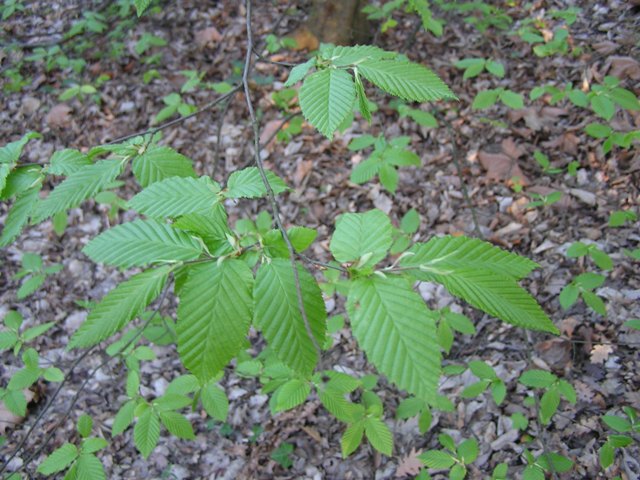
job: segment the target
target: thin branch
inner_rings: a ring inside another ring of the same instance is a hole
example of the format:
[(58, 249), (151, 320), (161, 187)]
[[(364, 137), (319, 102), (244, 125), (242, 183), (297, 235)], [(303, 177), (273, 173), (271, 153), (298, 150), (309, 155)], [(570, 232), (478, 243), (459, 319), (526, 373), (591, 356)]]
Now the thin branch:
[(223, 95), (199, 108), (198, 110), (188, 115), (165, 123), (157, 127), (150, 128), (146, 130), (117, 138), (109, 142), (105, 143), (105, 145), (112, 145), (133, 138), (150, 134), (152, 136), (161, 131), (174, 125), (182, 123), (189, 119), (197, 116), (210, 109), (229, 98), (242, 88), (241, 84), (234, 87), (228, 92)]
[(252, 51), (256, 56), (258, 60), (259, 61), (265, 63), (281, 66), (287, 67), (289, 68), (293, 67), (298, 64), (287, 62), (281, 62), (272, 60), (265, 57), (261, 54), (253, 47), (252, 46)]
[(16, 456), (24, 446), (41, 420), (42, 420), (51, 407), (75, 369), (92, 351), (94, 346), (83, 353), (74, 361), (69, 370), (60, 383), (45, 406), (44, 406), (27, 432), (9, 457), (4, 462), (0, 469), (0, 475), (5, 471), (9, 464)]
[[(39, 456), (49, 443), (60, 427), (69, 417), (79, 398), (90, 380), (94, 377), (98, 370), (102, 368), (116, 358), (119, 353), (123, 351), (136, 342), (144, 330), (153, 320), (158, 313), (165, 299), (169, 289), (169, 282), (165, 287), (163, 291), (156, 307), (150, 316), (139, 329), (137, 333), (112, 356), (109, 356), (91, 371), (71, 400), (71, 402), (64, 415), (49, 432), (41, 446), (32, 453), (14, 473), (19, 472), (24, 469), (35, 459)], [(9, 462), (18, 452), (34, 429), (36, 425), (44, 414), (40, 414), (19, 447), (15, 450), (13, 454), (4, 464), (0, 472), (5, 470)], [(71, 372), (70, 371), (56, 391), (50, 403), (51, 403), (60, 390), (63, 384), (67, 379)], [(72, 368), (73, 368), (93, 349), (90, 349), (83, 354)]]
[(299, 310), (303, 319), (307, 334), (312, 342), (318, 356), (318, 361), (321, 357), (321, 349), (312, 331), (304, 305), (298, 270), (295, 261), (296, 253), (294, 248), (281, 221), (279, 207), (270, 184), (266, 176), (264, 165), (260, 153), (260, 139), (259, 123), (256, 117), (251, 98), (248, 78), (251, 68), (251, 61), (253, 42), (253, 37), (251, 23), (251, 9), (252, 5), (251, 0), (246, 0), (246, 13), (247, 47), (244, 69), (242, 78), (244, 89), (246, 102), (253, 128), (254, 157), (256, 165), (260, 173), (263, 182), (267, 191), (267, 195), (272, 209), (275, 222), (282, 235), (288, 250), (294, 277)]

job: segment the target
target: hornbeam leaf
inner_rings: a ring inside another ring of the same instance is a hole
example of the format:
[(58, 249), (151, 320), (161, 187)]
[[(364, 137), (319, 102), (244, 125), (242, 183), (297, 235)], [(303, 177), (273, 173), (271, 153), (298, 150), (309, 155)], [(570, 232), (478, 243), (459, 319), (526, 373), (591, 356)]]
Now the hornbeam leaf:
[(104, 160), (93, 164), (84, 166), (70, 175), (43, 200), (37, 205), (32, 220), (35, 225), (58, 213), (79, 206), (82, 201), (95, 195), (116, 178), (121, 173), (122, 165), (121, 160)]
[[(244, 169), (233, 172), (229, 178), (226, 192), (223, 194), (228, 198), (257, 198), (266, 196), (267, 192), (258, 168), (254, 167), (249, 167)], [(265, 175), (275, 195), (286, 191), (288, 187), (283, 180), (271, 171), (266, 170)]]
[(217, 262), (200, 265), (192, 269), (181, 292), (176, 330), (178, 337), (178, 351), (184, 365), (203, 383), (215, 376), (242, 349), (252, 318), (252, 299), (253, 275), (247, 264), (240, 260), (228, 259), (218, 264)]
[(93, 260), (126, 269), (135, 266), (142, 266), (156, 262), (170, 262), (192, 260), (198, 258), (203, 250), (202, 244), (185, 232), (153, 220), (135, 220), (135, 221), (119, 225), (104, 232), (92, 240), (83, 248), (83, 252)]
[(13, 206), (7, 215), (0, 239), (0, 247), (7, 246), (19, 235), (23, 228), (28, 222), (30, 214), (32, 213), (39, 198), (39, 194), (42, 185), (39, 182), (37, 185), (19, 194)]
[(153, 269), (151, 269), (136, 275), (119, 285), (105, 296), (102, 300), (90, 313), (85, 321), (74, 334), (69, 342), (68, 348), (87, 347), (92, 346), (106, 339), (124, 327), (130, 321), (139, 315), (160, 293), (167, 279), (170, 269), (169, 265)]
[(394, 59), (399, 55), (394, 52), (389, 52), (372, 45), (357, 45), (355, 46), (344, 46), (324, 47), (322, 50), (322, 57), (330, 61), (334, 66), (343, 66), (356, 65), (364, 61), (375, 61), (385, 59)]
[(373, 416), (365, 418), (365, 433), (368, 440), (374, 448), (385, 455), (390, 456), (392, 455), (393, 443), (393, 438), (388, 426), (380, 418)]
[(132, 198), (128, 203), (129, 207), (145, 215), (152, 217), (173, 217), (193, 213), (208, 213), (219, 201), (220, 186), (205, 176), (198, 179), (187, 177), (172, 177), (154, 183)]
[(336, 223), (336, 229), (330, 243), (330, 249), (334, 257), (340, 262), (351, 262), (359, 259), (366, 255), (370, 255), (365, 265), (374, 265), (385, 257), (392, 244), (392, 226), (388, 216), (379, 210), (375, 209), (363, 214), (346, 213), (339, 216)]
[(343, 70), (329, 68), (314, 73), (306, 78), (299, 92), (299, 103), (305, 118), (325, 136), (331, 139), (335, 130), (352, 110), (356, 96), (354, 83), (350, 74)]
[[(311, 374), (318, 360), (314, 344), (309, 336), (300, 310), (293, 271), (288, 259), (274, 259), (269, 263), (263, 264), (258, 270), (254, 291), (255, 313), (255, 322), (280, 360), (296, 371), (306, 376)], [(318, 344), (323, 346), (326, 330), (326, 311), (321, 292), (315, 279), (302, 267), (298, 265), (298, 272), (305, 313), (312, 332)]]
[(440, 351), (436, 335), (435, 314), (428, 310), (420, 296), (413, 291), (404, 279), (398, 278), (373, 276), (354, 281), (349, 290), (347, 307), (354, 335), (370, 361), (397, 386), (430, 402), (435, 399), (440, 373)]
[(143, 154), (136, 157), (133, 162), (132, 167), (133, 172), (142, 187), (146, 187), (153, 183), (173, 177), (195, 177), (196, 175), (193, 169), (191, 160), (168, 147), (152, 146), (147, 149)]
[(146, 459), (155, 448), (159, 439), (160, 429), (160, 420), (157, 412), (152, 407), (147, 407), (140, 415), (134, 429), (134, 443), (145, 459)]
[(50, 164), (47, 168), (47, 173), (55, 175), (62, 175), (69, 176), (84, 167), (92, 164), (92, 163), (88, 156), (74, 149), (63, 149), (54, 153), (50, 160)]
[(445, 83), (433, 72), (420, 64), (393, 60), (365, 61), (358, 65), (358, 70), (363, 76), (383, 90), (406, 100), (415, 101), (430, 101), (444, 99), (458, 99)]
[(427, 270), (432, 270), (445, 274), (449, 271), (464, 268), (480, 270), (488, 270), (504, 276), (519, 280), (525, 277), (539, 265), (527, 258), (506, 251), (480, 240), (462, 236), (460, 237), (445, 236), (431, 238), (428, 242), (415, 244), (409, 251), (414, 255), (405, 256), (400, 263), (403, 267), (415, 266)]

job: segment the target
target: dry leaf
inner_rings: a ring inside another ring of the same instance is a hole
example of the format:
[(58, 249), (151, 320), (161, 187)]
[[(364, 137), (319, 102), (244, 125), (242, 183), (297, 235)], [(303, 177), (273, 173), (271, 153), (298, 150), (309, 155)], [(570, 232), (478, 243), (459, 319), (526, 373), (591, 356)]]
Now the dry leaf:
[(194, 34), (194, 39), (199, 48), (203, 48), (212, 46), (222, 40), (222, 36), (216, 28), (212, 26), (199, 31)]
[(317, 37), (306, 27), (302, 27), (294, 32), (293, 38), (295, 39), (297, 45), (294, 48), (294, 50), (304, 50), (313, 51), (319, 48), (319, 41)]
[(619, 45), (611, 41), (606, 40), (604, 41), (598, 42), (592, 45), (595, 51), (603, 55), (609, 55), (619, 48)]
[(631, 57), (612, 56), (608, 58), (605, 68), (605, 72), (607, 71), (607, 67), (611, 66), (607, 74), (622, 79), (628, 77), (634, 80), (640, 80), (640, 63)]
[(503, 152), (510, 157), (515, 160), (526, 153), (522, 148), (517, 145), (512, 137), (510, 137), (502, 141), (501, 146)]
[(509, 156), (503, 153), (491, 153), (480, 151), (478, 154), (479, 163), (487, 170), (487, 178), (491, 180), (509, 180), (514, 177), (518, 177), (521, 184), (526, 186), (530, 183), (515, 160)]
[(596, 364), (603, 364), (607, 360), (609, 356), (613, 351), (613, 346), (606, 344), (601, 345), (595, 345), (592, 349), (590, 353), (590, 359), (591, 363)]
[(414, 476), (419, 474), (420, 471), (424, 466), (423, 462), (417, 457), (423, 452), (420, 450), (416, 451), (414, 447), (407, 456), (403, 457), (396, 471), (395, 476), (397, 478), (408, 476)]
[(535, 344), (534, 349), (537, 353), (554, 372), (562, 372), (570, 365), (572, 358), (572, 345), (570, 341), (560, 338), (543, 341)]
[(70, 113), (72, 112), (72, 108), (65, 104), (58, 104), (52, 108), (46, 116), (45, 120), (48, 126), (52, 128), (63, 128), (67, 126), (71, 121)]
[(294, 184), (299, 185), (303, 182), (304, 179), (309, 173), (312, 169), (313, 165), (313, 160), (299, 160), (297, 163), (295, 172), (293, 176)]
[[(260, 136), (260, 144), (263, 145), (263, 148), (272, 152), (276, 137), (275, 134), (278, 130), (281, 124), (282, 124), (282, 120), (272, 120), (267, 122), (262, 129)], [(270, 142), (266, 145), (264, 143), (268, 141)]]

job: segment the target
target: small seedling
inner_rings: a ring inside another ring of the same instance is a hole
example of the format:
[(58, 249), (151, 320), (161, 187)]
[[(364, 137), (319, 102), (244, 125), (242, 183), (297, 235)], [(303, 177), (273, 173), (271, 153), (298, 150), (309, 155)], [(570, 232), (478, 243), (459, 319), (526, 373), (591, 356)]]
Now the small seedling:
[(0, 330), (0, 350), (13, 349), (13, 354), (17, 356), (23, 345), (49, 330), (56, 322), (49, 322), (26, 329), (20, 333), (20, 328), (23, 322), (23, 317), (18, 311), (11, 310), (4, 316), (4, 323), (6, 330)]
[(572, 258), (576, 258), (586, 256), (590, 257), (599, 268), (603, 270), (609, 270), (613, 267), (613, 263), (610, 257), (606, 253), (601, 250), (594, 244), (587, 244), (580, 242), (574, 242), (569, 248), (566, 253), (567, 257)]
[(43, 266), (42, 258), (38, 254), (25, 253), (22, 258), (22, 267), (13, 277), (14, 280), (25, 278), (20, 287), (16, 295), (19, 301), (33, 294), (44, 282), (48, 276), (57, 273), (64, 267), (60, 264), (53, 264), (46, 267)]
[(456, 480), (461, 480), (465, 478), (467, 474), (467, 466), (475, 461), (479, 453), (478, 442), (474, 439), (464, 440), (456, 447), (452, 438), (446, 434), (440, 434), (438, 437), (439, 443), (445, 448), (442, 450), (429, 450), (417, 456), (428, 468), (442, 470), (446, 469), (449, 470), (449, 479)]
[(605, 282), (605, 277), (598, 274), (588, 272), (578, 276), (570, 283), (563, 288), (560, 294), (559, 299), (562, 308), (566, 310), (576, 303), (577, 299), (581, 296), (587, 305), (600, 315), (606, 316), (606, 307), (602, 299), (595, 294), (593, 290), (601, 286)]

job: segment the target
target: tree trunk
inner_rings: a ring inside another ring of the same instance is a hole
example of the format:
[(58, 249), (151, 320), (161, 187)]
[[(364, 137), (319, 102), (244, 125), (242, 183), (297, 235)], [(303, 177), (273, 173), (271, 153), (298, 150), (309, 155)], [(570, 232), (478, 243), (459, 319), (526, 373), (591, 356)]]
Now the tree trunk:
[(341, 45), (348, 45), (368, 43), (372, 36), (370, 26), (365, 14), (360, 11), (366, 4), (366, 0), (314, 0), (311, 13), (307, 25), (308, 29), (320, 42)]

